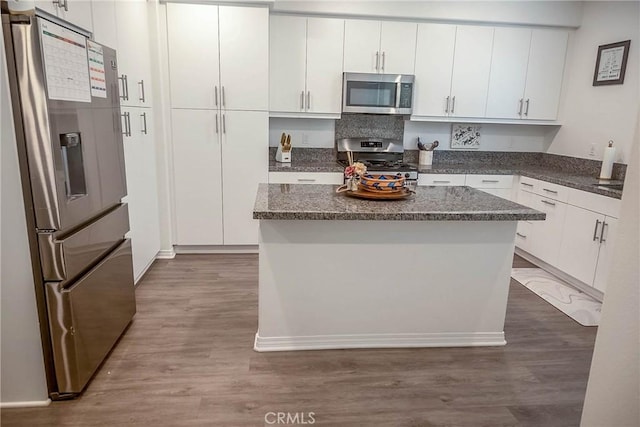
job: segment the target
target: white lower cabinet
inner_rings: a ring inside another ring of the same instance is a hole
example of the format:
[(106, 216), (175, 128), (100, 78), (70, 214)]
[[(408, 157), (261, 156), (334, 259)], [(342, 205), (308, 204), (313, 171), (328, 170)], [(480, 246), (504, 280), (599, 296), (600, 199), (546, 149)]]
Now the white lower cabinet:
[(269, 183), (280, 184), (319, 184), (342, 185), (344, 180), (343, 173), (323, 172), (269, 172)]
[(123, 139), (125, 159), (127, 190), (127, 197), (123, 200), (128, 203), (129, 210), (130, 230), (128, 234), (132, 242), (134, 278), (136, 283), (154, 260), (160, 249), (160, 234), (156, 158), (156, 149), (152, 132), (153, 128), (151, 109), (145, 108), (123, 107)]
[(467, 174), (465, 180), (465, 185), (508, 200), (511, 200), (513, 183), (514, 178), (513, 175), (485, 175)]
[(258, 222), (252, 218), (258, 183), (268, 182), (268, 112), (172, 109), (174, 181), (175, 243), (179, 245), (256, 245), (258, 237)]
[(593, 287), (605, 293), (607, 282), (609, 278), (610, 267), (613, 260), (613, 254), (617, 229), (617, 219), (606, 216), (602, 225), (603, 229), (600, 235), (600, 247)]
[(563, 234), (563, 229), (567, 207), (565, 203), (553, 200), (545, 197), (535, 196), (534, 208), (545, 213), (546, 217), (545, 221), (536, 221), (532, 224), (534, 231), (534, 237), (530, 243), (530, 248), (529, 252), (538, 258), (552, 265), (558, 265), (560, 246)]

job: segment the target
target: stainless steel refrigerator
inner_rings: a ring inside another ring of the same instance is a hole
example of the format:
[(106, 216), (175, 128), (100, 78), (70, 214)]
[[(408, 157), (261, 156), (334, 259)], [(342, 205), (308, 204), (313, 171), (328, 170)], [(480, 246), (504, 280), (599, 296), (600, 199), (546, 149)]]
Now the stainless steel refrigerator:
[(127, 205), (120, 201), (126, 194), (125, 172), (116, 55), (114, 50), (91, 41), (80, 30), (48, 17), (7, 14), (3, 9), (2, 22), (24, 195), (37, 301), (50, 396), (54, 399), (71, 398), (81, 392), (130, 323), (136, 311), (130, 241), (124, 237), (129, 229)]

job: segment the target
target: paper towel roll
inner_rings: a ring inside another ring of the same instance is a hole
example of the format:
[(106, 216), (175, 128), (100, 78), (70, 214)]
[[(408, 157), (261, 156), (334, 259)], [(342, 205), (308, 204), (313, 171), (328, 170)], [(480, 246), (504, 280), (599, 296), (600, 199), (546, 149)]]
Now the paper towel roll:
[(611, 179), (612, 173), (613, 164), (615, 159), (615, 147), (611, 146), (614, 144), (610, 142), (608, 147), (605, 148), (601, 171), (600, 174), (600, 179)]

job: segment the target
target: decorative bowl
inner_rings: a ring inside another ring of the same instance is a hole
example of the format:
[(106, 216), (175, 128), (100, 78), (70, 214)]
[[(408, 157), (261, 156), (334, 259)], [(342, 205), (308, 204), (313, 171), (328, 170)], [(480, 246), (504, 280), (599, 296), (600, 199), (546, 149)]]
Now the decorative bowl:
[(393, 175), (374, 175), (366, 174), (360, 178), (360, 185), (363, 190), (379, 192), (390, 192), (401, 191), (404, 187), (405, 179), (401, 174)]

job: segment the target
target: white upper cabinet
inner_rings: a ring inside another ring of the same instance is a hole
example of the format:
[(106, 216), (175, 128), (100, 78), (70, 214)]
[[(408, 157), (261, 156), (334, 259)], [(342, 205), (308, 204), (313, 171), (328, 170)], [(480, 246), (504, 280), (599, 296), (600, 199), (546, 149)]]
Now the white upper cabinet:
[(524, 118), (535, 120), (555, 120), (557, 116), (563, 76), (568, 38), (568, 32), (564, 30), (535, 29), (532, 33), (526, 84), (524, 95), (525, 103), (523, 114)]
[(92, 2), (89, 0), (61, 0), (55, 2), (51, 0), (38, 0), (34, 2), (36, 7), (69, 22), (81, 28), (93, 32), (92, 7)]
[(307, 18), (292, 16), (271, 15), (270, 20), (270, 112), (303, 112), (305, 108), (306, 66), (306, 42)]
[(380, 58), (380, 72), (387, 74), (413, 74), (415, 69), (416, 47), (417, 24), (413, 23), (383, 21), (381, 25)]
[(566, 31), (552, 30), (536, 30), (513, 28), (496, 28), (492, 58), (489, 91), (487, 102), (487, 117), (497, 118), (544, 120), (556, 120), (565, 61), (568, 34)]
[(269, 20), (267, 8), (251, 7), (219, 6), (199, 4), (169, 3), (167, 8), (170, 81), (171, 87), (171, 108), (187, 108), (257, 110), (264, 111), (268, 109), (269, 42), (268, 37)]
[(381, 23), (378, 21), (356, 20), (345, 20), (344, 35), (344, 72), (371, 73), (376, 73), (380, 71), (380, 37)]
[(434, 24), (418, 24), (415, 71), (414, 105), (413, 114), (420, 116), (448, 116), (448, 106), (447, 102), (450, 98), (456, 31), (456, 25)]
[(307, 23), (306, 72), (306, 88), (307, 94), (305, 107), (308, 113), (341, 114), (342, 86), (343, 49), (344, 37), (344, 20), (325, 18), (308, 18)]
[(218, 26), (218, 6), (209, 5), (183, 4), (167, 3), (167, 25), (169, 56), (169, 65), (171, 96), (171, 107), (178, 108), (211, 109), (219, 108), (221, 93), (219, 85)]
[(55, 16), (57, 16), (59, 7), (58, 5), (60, 4), (64, 5), (64, 0), (62, 0), (62, 3), (55, 3), (51, 0), (37, 0), (34, 2), (36, 7), (41, 10), (45, 11)]
[(92, 2), (93, 26), (93, 34), (95, 41), (105, 45), (114, 49), (117, 49), (118, 45), (117, 40), (115, 0), (102, 0)]
[(344, 72), (400, 74), (413, 74), (415, 66), (415, 52), (417, 24), (413, 23), (400, 22), (356, 20), (345, 20), (344, 60)]
[(499, 118), (520, 119), (524, 106), (523, 98), (527, 72), (527, 68), (531, 38), (531, 29), (499, 27), (495, 29), (487, 105), (486, 117)]
[(115, 1), (117, 37), (118, 41), (117, 52), (119, 64), (118, 69), (121, 76), (121, 104), (125, 106), (134, 106), (151, 107), (151, 83), (150, 47), (147, 12), (147, 4), (145, 0)]
[(269, 74), (269, 12), (267, 8), (261, 7), (249, 7), (219, 6), (220, 66), (220, 75), (222, 108), (233, 110), (245, 110), (268, 111)]
[(451, 93), (451, 102), (449, 111), (450, 115), (458, 117), (485, 117), (490, 70), (494, 28), (478, 26), (457, 26)]

